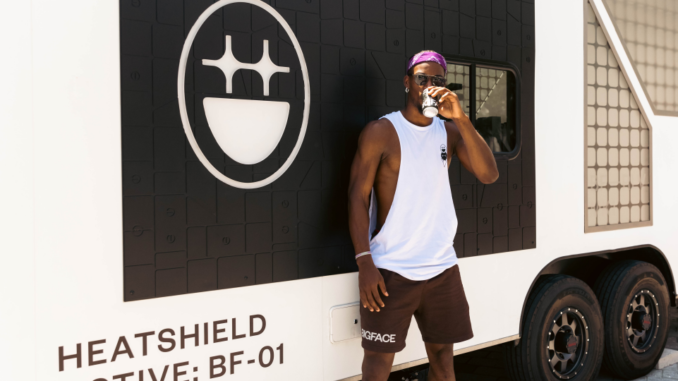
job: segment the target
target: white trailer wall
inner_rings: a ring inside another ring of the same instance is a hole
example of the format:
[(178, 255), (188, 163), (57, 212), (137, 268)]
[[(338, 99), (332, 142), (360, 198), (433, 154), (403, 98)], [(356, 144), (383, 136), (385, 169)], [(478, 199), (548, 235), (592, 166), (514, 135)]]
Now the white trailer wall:
[[(360, 373), (361, 350), (359, 339), (335, 345), (329, 342), (329, 308), (358, 300), (356, 274), (350, 274), (124, 303), (122, 299), (122, 230), (120, 133), (119, 22), (117, 1), (72, 1), (68, 3), (38, 0), (6, 4), (1, 27), (6, 37), (0, 137), (5, 216), (1, 230), (7, 261), (3, 269), (0, 349), (5, 378), (13, 380), (110, 380), (115, 375), (190, 361), (187, 377), (209, 378), (209, 357), (244, 350), (243, 360), (256, 358), (261, 347), (285, 344), (285, 363), (263, 368), (257, 365), (240, 365), (224, 379), (334, 380)], [(537, 249), (461, 259), (460, 267), (471, 309), (475, 338), (458, 346), (464, 348), (516, 335), (525, 295), (535, 275), (550, 261), (561, 256), (646, 244), (658, 246), (676, 268), (675, 217), (677, 211), (674, 142), (678, 141), (676, 118), (652, 116), (643, 93), (639, 96), (653, 127), (654, 227), (584, 234), (584, 66), (583, 5), (577, 1), (538, 1), (536, 5), (536, 117)], [(161, 353), (155, 347), (158, 341), (150, 341), (148, 356), (142, 356), (137, 333), (185, 326), (191, 332), (194, 324), (236, 318), (243, 322), (253, 313), (267, 316), (267, 330), (260, 336)], [(426, 357), (415, 324), (410, 331), (407, 349), (396, 357), (396, 364)], [(82, 343), (83, 367), (77, 370), (74, 360), (66, 360), (64, 372), (59, 372), (58, 349), (62, 345), (66, 354), (74, 354), (77, 343)], [(87, 342), (106, 338), (97, 359), (108, 359), (107, 364), (87, 366)], [(125, 335), (136, 358), (121, 354), (113, 364), (110, 360), (119, 336)], [(605, 15), (602, 21), (610, 32), (614, 46), (620, 46)], [(630, 73), (630, 84), (638, 86), (635, 74)], [(622, 50), (620, 63), (627, 63)]]

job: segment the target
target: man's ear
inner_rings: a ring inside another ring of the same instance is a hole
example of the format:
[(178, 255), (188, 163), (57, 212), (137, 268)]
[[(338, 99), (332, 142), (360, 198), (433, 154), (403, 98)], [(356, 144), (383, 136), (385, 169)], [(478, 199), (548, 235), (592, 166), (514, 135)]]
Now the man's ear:
[(409, 87), (409, 82), (410, 78), (409, 75), (405, 75), (403, 79), (403, 83), (405, 87), (405, 88), (409, 88), (410, 86)]

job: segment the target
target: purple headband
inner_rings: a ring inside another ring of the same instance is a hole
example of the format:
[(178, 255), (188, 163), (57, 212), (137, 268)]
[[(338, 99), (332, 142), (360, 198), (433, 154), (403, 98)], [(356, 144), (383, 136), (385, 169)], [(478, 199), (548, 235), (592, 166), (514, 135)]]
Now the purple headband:
[(415, 55), (410, 59), (408, 63), (406, 72), (409, 72), (410, 69), (416, 65), (423, 62), (435, 62), (441, 65), (444, 69), (447, 74), (447, 65), (445, 59), (439, 54), (435, 52), (422, 52)]

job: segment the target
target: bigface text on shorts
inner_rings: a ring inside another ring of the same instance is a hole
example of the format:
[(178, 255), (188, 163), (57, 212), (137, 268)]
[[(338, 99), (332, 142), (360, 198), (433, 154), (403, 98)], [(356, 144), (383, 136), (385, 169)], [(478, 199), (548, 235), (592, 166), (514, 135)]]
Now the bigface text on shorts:
[(362, 337), (366, 339), (367, 340), (378, 342), (389, 343), (395, 343), (395, 338), (396, 334), (381, 334), (374, 332), (367, 331), (363, 329), (362, 330)]

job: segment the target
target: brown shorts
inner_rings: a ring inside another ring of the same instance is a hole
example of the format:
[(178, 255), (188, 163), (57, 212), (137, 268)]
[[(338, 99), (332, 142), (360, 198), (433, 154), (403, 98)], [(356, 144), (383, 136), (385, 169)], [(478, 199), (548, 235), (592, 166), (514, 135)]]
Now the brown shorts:
[(412, 281), (390, 270), (379, 269), (384, 279), (389, 296), (380, 295), (385, 305), (379, 312), (371, 312), (366, 308), (361, 308), (362, 348), (375, 352), (394, 353), (405, 349), (405, 341), (412, 316), (414, 315), (422, 335), (423, 341), (428, 343), (447, 344), (465, 341), (473, 337), (468, 305), (461, 280), (458, 264), (433, 278), (425, 281)]

